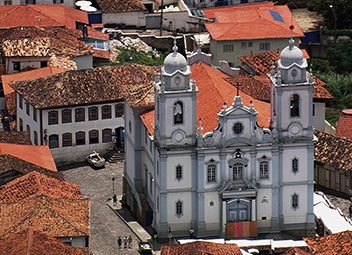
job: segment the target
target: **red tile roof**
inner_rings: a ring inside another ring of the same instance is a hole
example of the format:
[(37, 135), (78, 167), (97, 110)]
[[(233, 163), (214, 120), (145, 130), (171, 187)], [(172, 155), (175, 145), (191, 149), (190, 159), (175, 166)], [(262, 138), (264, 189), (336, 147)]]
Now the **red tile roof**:
[(36, 4), (34, 5), (14, 5), (0, 6), (0, 28), (10, 28), (22, 26), (22, 27), (35, 26), (39, 27), (54, 26), (65, 26), (71, 29), (76, 29), (76, 21), (81, 22), (79, 23), (89, 24), (88, 20), (88, 16), (86, 12), (78, 10), (59, 4), (50, 4), (46, 5), (42, 4)]
[(123, 0), (97, 0), (97, 4), (98, 4), (103, 13), (115, 13), (136, 12), (140, 12), (144, 10), (144, 5), (142, 1), (140, 0), (127, 0), (129, 1)]
[(190, 243), (184, 244), (180, 244), (172, 245), (166, 244), (162, 245), (161, 255), (187, 255), (191, 254), (194, 255), (242, 255), (240, 248), (235, 244), (222, 244), (200, 241), (196, 241)]
[(55, 238), (51, 237), (33, 229), (34, 228), (28, 228), (28, 229), (15, 234), (10, 235), (6, 238), (0, 240), (0, 255), (89, 255), (89, 250), (85, 248), (75, 248), (63, 243)]
[(110, 60), (110, 58), (111, 52), (108, 50), (102, 50), (94, 49), (93, 52), (93, 57), (98, 58), (109, 60)]
[(80, 199), (55, 199), (42, 196), (33, 196), (14, 203), (6, 203), (0, 202), (0, 210), (1, 214), (0, 221), (0, 238), (3, 238), (11, 234), (16, 233), (31, 227), (37, 230), (41, 231), (45, 234), (56, 237), (64, 237), (89, 236), (89, 199), (84, 198)]
[[(197, 119), (201, 118), (203, 123), (204, 132), (210, 132), (218, 126), (218, 121), (217, 114), (222, 108), (225, 101), (228, 106), (232, 105), (236, 92), (236, 88), (225, 80), (230, 77), (202, 62), (198, 62), (190, 67), (192, 72), (191, 76), (196, 82), (200, 92), (197, 95)], [(270, 104), (257, 100), (240, 91), (240, 95), (245, 106), (249, 106), (251, 100), (253, 103), (254, 107), (258, 112), (257, 119), (258, 117), (258, 124), (263, 127), (269, 127), (270, 111)], [(150, 134), (154, 134), (154, 111), (142, 115), (141, 117)]]
[(340, 137), (349, 138), (347, 139), (352, 139), (352, 109), (347, 109), (349, 110), (344, 110), (340, 113), (337, 124), (336, 131), (336, 135)]
[[(293, 17), (289, 9), (286, 5), (275, 5), (271, 2), (266, 3), (259, 3), (244, 5), (239, 5), (227, 7), (212, 8), (206, 9), (204, 11), (206, 17), (215, 20), (215, 23), (207, 23), (206, 27), (210, 34), (213, 40), (219, 41), (226, 40), (243, 40), (269, 38), (289, 38), (291, 33), (290, 24), (294, 24), (293, 37), (304, 37), (303, 32), (296, 20)], [(269, 11), (273, 11), (282, 18), (283, 22), (275, 20)]]
[(348, 255), (352, 254), (352, 231), (346, 231), (334, 234), (323, 237), (318, 237), (304, 238), (307, 244), (313, 255)]
[[(242, 63), (248, 67), (257, 74), (261, 76), (260, 80), (266, 84), (269, 84), (269, 90), (270, 88), (270, 83), (268, 77), (264, 76), (269, 73), (271, 68), (279, 59), (281, 53), (275, 52), (259, 52), (261, 53), (250, 54), (252, 55), (240, 56), (239, 58), (242, 62)], [(333, 98), (329, 91), (325, 88), (326, 84), (318, 78), (314, 76), (315, 83), (313, 91), (313, 99), (331, 99)], [(254, 93), (249, 92), (249, 96), (250, 95), (258, 99), (262, 98), (263, 96), (262, 94)], [(258, 80), (258, 76), (254, 76), (254, 79)], [(270, 101), (270, 96), (265, 101)], [(267, 79), (266, 83), (263, 79)]]
[(48, 170), (57, 171), (55, 163), (50, 150), (47, 146), (41, 146), (23, 145), (7, 143), (0, 143), (0, 155), (9, 155), (23, 160), (40, 167)]
[(283, 253), (282, 255), (311, 255), (311, 253), (304, 250), (300, 248), (295, 247), (293, 248), (292, 248)]
[(51, 198), (55, 198), (78, 199), (83, 198), (80, 191), (79, 187), (75, 185), (62, 180), (55, 179), (47, 176), (39, 172), (33, 171), (10, 182), (0, 187), (0, 202), (5, 203), (11, 203), (18, 202), (23, 199), (34, 196), (45, 196)]
[(8, 143), (25, 144), (30, 145), (31, 143), (30, 138), (27, 132), (17, 132), (19, 131), (4, 132), (0, 131), (0, 143)]
[(14, 91), (10, 86), (9, 84), (12, 82), (20, 81), (37, 79), (38, 78), (47, 77), (53, 74), (64, 72), (68, 70), (69, 69), (54, 67), (46, 67), (44, 68), (36, 69), (28, 71), (16, 73), (14, 74), (2, 75), (1, 78), (4, 92), (5, 96), (5, 100), (8, 113), (12, 115), (16, 115), (16, 97)]
[(101, 32), (96, 30), (92, 27), (87, 26), (89, 27), (87, 27), (88, 33), (88, 37), (91, 38), (95, 38), (97, 39), (104, 40), (108, 41), (109, 39), (109, 34)]

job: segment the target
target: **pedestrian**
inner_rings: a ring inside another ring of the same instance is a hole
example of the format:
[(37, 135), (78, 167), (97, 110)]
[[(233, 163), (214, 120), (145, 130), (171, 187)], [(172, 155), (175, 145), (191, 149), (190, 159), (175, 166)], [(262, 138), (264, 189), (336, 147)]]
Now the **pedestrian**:
[(194, 237), (194, 229), (191, 227), (189, 231), (190, 235), (190, 239), (193, 239)]
[(132, 239), (131, 235), (129, 235), (128, 240), (128, 247), (131, 248), (132, 248)]
[(126, 235), (123, 239), (124, 248), (128, 248), (127, 247), (128, 240)]
[(122, 244), (122, 240), (120, 236), (119, 236), (117, 241), (119, 249), (121, 249)]

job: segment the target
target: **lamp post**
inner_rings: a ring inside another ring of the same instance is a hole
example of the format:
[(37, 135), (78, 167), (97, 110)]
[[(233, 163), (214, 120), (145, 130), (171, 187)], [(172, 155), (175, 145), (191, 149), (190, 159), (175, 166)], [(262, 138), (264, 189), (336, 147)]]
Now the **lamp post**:
[(337, 18), (335, 10), (333, 5), (329, 5), (330, 9), (331, 8), (334, 20), (334, 28), (336, 34), (337, 24)]
[(114, 206), (117, 202), (117, 198), (115, 193), (114, 184), (115, 179), (116, 179), (114, 175), (112, 178), (112, 184), (113, 198), (113, 204)]

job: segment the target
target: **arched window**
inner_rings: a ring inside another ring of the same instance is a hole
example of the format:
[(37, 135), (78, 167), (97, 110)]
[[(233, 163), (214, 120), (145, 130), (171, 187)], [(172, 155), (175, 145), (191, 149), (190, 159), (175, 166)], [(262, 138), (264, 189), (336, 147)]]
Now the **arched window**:
[(183, 212), (183, 202), (179, 200), (176, 202), (176, 214), (178, 217), (182, 216)]
[(111, 107), (110, 105), (106, 105), (102, 107), (102, 119), (110, 119), (111, 117)]
[(18, 130), (22, 132), (23, 130), (23, 122), (22, 118), (19, 118), (19, 129), (21, 130)]
[(53, 125), (58, 124), (58, 112), (56, 111), (50, 111), (48, 114), (48, 125)]
[(290, 113), (291, 117), (299, 117), (300, 113), (299, 104), (299, 95), (295, 94), (291, 96), (290, 103)]
[(233, 164), (233, 180), (241, 180), (243, 175), (243, 164), (239, 162), (237, 162)]
[(102, 132), (102, 141), (103, 143), (107, 143), (112, 141), (112, 130), (110, 129), (103, 129)]
[(216, 165), (214, 164), (209, 164), (207, 167), (207, 181), (210, 182), (216, 182)]
[(99, 139), (98, 130), (92, 130), (90, 131), (89, 132), (89, 144), (92, 144), (99, 143)]
[(179, 182), (183, 177), (183, 170), (181, 165), (177, 165), (176, 168), (176, 178)]
[(269, 162), (267, 161), (261, 161), (259, 164), (260, 175), (260, 179), (269, 179)]
[(94, 120), (98, 120), (98, 107), (89, 107), (88, 110), (88, 117), (90, 121)]
[(81, 145), (85, 145), (85, 132), (81, 131), (77, 132), (76, 133), (76, 144), (77, 146)]
[(291, 197), (291, 205), (293, 209), (297, 209), (299, 205), (299, 198), (298, 194), (294, 193)]
[(75, 109), (75, 122), (84, 122), (85, 120), (85, 109), (83, 108), (77, 108), (79, 109)]
[(51, 135), (49, 137), (49, 148), (55, 148), (59, 147), (59, 136), (55, 134)]
[(70, 109), (65, 109), (63, 110), (62, 111), (62, 123), (71, 123), (72, 121), (72, 114)]
[(62, 141), (63, 145), (61, 146), (66, 147), (72, 146), (72, 134), (70, 133), (64, 133), (62, 136)]
[(115, 105), (115, 117), (119, 117), (123, 116), (124, 112), (124, 103), (119, 103)]
[(38, 145), (38, 135), (36, 131), (34, 131), (34, 145)]
[(177, 101), (174, 105), (173, 111), (174, 119), (174, 124), (183, 124), (183, 103), (179, 101)]
[(295, 158), (293, 159), (292, 160), (292, 172), (296, 174), (297, 173), (299, 169), (297, 168), (299, 168), (298, 164), (298, 160), (299, 159)]

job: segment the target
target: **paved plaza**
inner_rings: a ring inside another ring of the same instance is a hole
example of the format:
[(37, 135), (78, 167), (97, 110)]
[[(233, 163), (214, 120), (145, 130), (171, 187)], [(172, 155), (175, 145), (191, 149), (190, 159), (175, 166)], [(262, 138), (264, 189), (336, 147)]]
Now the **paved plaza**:
[[(114, 212), (107, 204), (108, 199), (112, 198), (112, 177), (115, 176), (115, 192), (118, 196), (122, 196), (122, 183), (123, 161), (115, 163), (107, 163), (105, 168), (101, 169), (95, 170), (89, 166), (80, 166), (63, 171), (66, 180), (79, 186), (83, 195), (90, 198), (90, 234), (89, 247), (94, 255), (138, 254), (137, 250), (138, 240), (136, 236), (130, 229)], [(119, 250), (117, 244), (117, 238), (131, 235), (133, 239), (133, 245), (132, 249), (123, 249)]]

